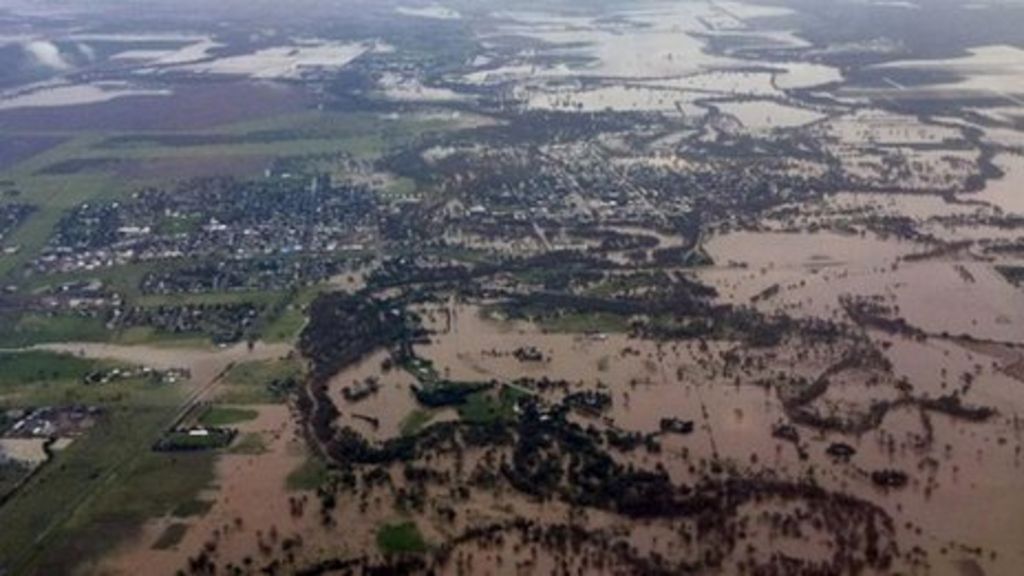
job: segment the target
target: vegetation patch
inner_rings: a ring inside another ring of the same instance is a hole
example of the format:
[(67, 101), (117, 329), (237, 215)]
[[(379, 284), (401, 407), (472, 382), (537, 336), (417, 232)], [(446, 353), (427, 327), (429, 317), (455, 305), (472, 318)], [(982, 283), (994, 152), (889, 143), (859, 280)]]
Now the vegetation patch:
[(306, 309), (319, 294), (321, 289), (316, 286), (298, 291), (297, 295), (288, 298), (278, 303), (274, 310), (269, 314), (265, 324), (260, 329), (263, 340), (269, 342), (290, 342), (296, 339), (306, 324)]
[(245, 434), (230, 448), (229, 452), (233, 454), (250, 455), (258, 455), (268, 452), (268, 447), (262, 434), (253, 432)]
[(1004, 266), (996, 266), (999, 273), (1009, 282), (1018, 287), (1024, 285), (1024, 267), (1020, 266)]
[(414, 436), (433, 420), (434, 414), (431, 410), (415, 409), (408, 414), (403, 420), (400, 426), (400, 431), (403, 436)]
[[(12, 460), (5, 461), (0, 461), (0, 502), (6, 501), (7, 495), (17, 487), (27, 476), (32, 471), (28, 465)], [(3, 422), (0, 422), (1, 427)]]
[(568, 333), (623, 333), (628, 332), (630, 327), (629, 318), (618, 314), (601, 312), (581, 313), (567, 312), (565, 313), (539, 316), (536, 320), (539, 326), (547, 332)]
[(525, 393), (505, 385), (496, 393), (489, 391), (477, 392), (467, 397), (466, 402), (457, 408), (461, 420), (475, 424), (488, 424), (501, 421), (506, 422), (515, 420), (515, 404)]
[(383, 554), (396, 554), (419, 553), (425, 552), (428, 548), (427, 544), (416, 524), (412, 521), (395, 524), (388, 524), (381, 527), (377, 533), (377, 546)]
[(286, 481), (286, 488), (290, 491), (312, 491), (322, 486), (327, 479), (329, 473), (327, 465), (319, 458), (312, 456), (308, 456), (304, 462), (287, 476)]
[(235, 429), (219, 428), (200, 428), (190, 429), (184, 428), (170, 431), (165, 434), (154, 444), (153, 450), (160, 452), (186, 452), (216, 450), (230, 445), (237, 433)]
[(494, 384), (488, 383), (462, 382), (445, 381), (414, 387), (413, 392), (418, 402), (424, 406), (431, 408), (439, 408), (449, 406), (461, 406), (467, 403), (472, 397), (491, 388)]
[(47, 574), (71, 573), (73, 568), (108, 551), (121, 539), (137, 531), (147, 519), (163, 516), (189, 502), (212, 483), (214, 475), (212, 454), (206, 453), (159, 453), (151, 451), (151, 440), (172, 416), (172, 412), (137, 406), (115, 411), (97, 427), (62, 451), (20, 490), (17, 497), (0, 508), (0, 554), (16, 572)]
[(288, 396), (297, 388), (302, 371), (300, 361), (293, 359), (274, 360), (246, 362), (233, 365), (224, 378), (225, 389), (217, 398), (218, 402), (228, 404), (269, 404), (285, 402)]
[(175, 522), (167, 526), (153, 545), (151, 549), (158, 550), (167, 550), (175, 547), (181, 542), (188, 530), (188, 524)]
[(209, 427), (222, 427), (229, 426), (256, 419), (259, 415), (259, 411), (250, 409), (220, 406), (213, 406), (202, 413), (198, 420), (201, 425)]
[(203, 516), (211, 510), (215, 502), (211, 501), (198, 499), (191, 499), (180, 504), (174, 508), (171, 514), (177, 518), (182, 518), (199, 517)]
[(10, 320), (13, 324), (11, 329), (0, 331), (0, 345), (7, 348), (24, 347), (42, 343), (75, 341), (82, 342), (93, 342), (106, 341), (111, 338), (111, 333), (100, 318), (70, 314), (45, 314), (32, 312), (24, 314), (19, 317)]
[(11, 353), (0, 353), (0, 389), (5, 384), (23, 384), (49, 380), (53, 381), (62, 380), (79, 380), (86, 373), (94, 369), (99, 362), (70, 355), (38, 351)]

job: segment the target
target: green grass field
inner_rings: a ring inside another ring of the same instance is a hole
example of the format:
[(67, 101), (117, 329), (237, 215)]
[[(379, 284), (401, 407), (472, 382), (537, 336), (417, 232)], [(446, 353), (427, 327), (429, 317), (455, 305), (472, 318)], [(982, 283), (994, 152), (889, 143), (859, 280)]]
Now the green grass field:
[(536, 319), (538, 325), (547, 332), (568, 333), (623, 333), (629, 331), (629, 318), (621, 315), (606, 313), (595, 312), (593, 313), (568, 313), (552, 316), (542, 316)]
[(66, 354), (60, 354), (42, 351), (30, 351), (18, 353), (0, 353), (0, 391), (6, 386), (30, 384), (42, 381), (78, 381), (86, 372), (100, 367), (104, 364), (114, 364), (98, 362), (94, 360), (81, 358)]
[(0, 407), (83, 404), (103, 407), (104, 412), (95, 426), (58, 454), (0, 509), (0, 556), (15, 573), (59, 574), (110, 549), (122, 538), (136, 531), (146, 519), (167, 514), (182, 504), (192, 501), (213, 481), (213, 454), (162, 454), (151, 451), (152, 444), (173, 419), (184, 399), (183, 389), (144, 380), (130, 380), (101, 385), (85, 385), (81, 378), (87, 371), (109, 363), (44, 352), (31, 352), (0, 355)]
[(403, 436), (412, 436), (416, 434), (428, 425), (434, 417), (434, 412), (424, 409), (413, 409), (402, 421), (400, 427), (400, 431)]
[[(291, 378), (300, 378), (302, 371), (302, 364), (297, 358), (246, 362), (233, 365), (225, 376), (221, 392), (215, 400), (219, 403), (239, 405), (250, 404), (272, 404), (285, 402), (288, 391), (281, 389), (280, 384)], [(275, 381), (279, 386), (274, 387)]]
[(485, 424), (497, 421), (509, 421), (515, 418), (514, 410), (517, 400), (526, 393), (506, 385), (496, 392), (492, 390), (485, 390), (468, 396), (466, 403), (458, 407), (459, 418), (466, 422), (478, 424)]
[(19, 348), (41, 343), (68, 341), (91, 342), (110, 340), (110, 333), (106, 328), (102, 320), (95, 318), (67, 315), (52, 316), (35, 313), (25, 313), (5, 329), (0, 331), (0, 347), (9, 348)]
[(306, 321), (305, 309), (321, 293), (327, 289), (323, 286), (310, 286), (297, 291), (293, 294), (287, 296), (277, 303), (276, 314), (269, 315), (265, 323), (260, 327), (259, 332), (263, 340), (269, 342), (291, 342), (295, 340), (305, 325)]
[(255, 410), (246, 409), (222, 406), (211, 406), (202, 413), (198, 419), (199, 424), (210, 427), (226, 427), (255, 419), (259, 416), (259, 412)]
[(258, 455), (268, 452), (266, 441), (261, 434), (253, 432), (242, 435), (241, 438), (237, 439), (228, 451), (233, 454), (252, 455)]
[(291, 491), (310, 491), (315, 490), (321, 486), (327, 481), (329, 473), (328, 469), (325, 463), (320, 459), (308, 454), (306, 460), (298, 467), (290, 473), (286, 479), (286, 488)]
[(156, 550), (166, 550), (174, 547), (181, 542), (188, 530), (188, 525), (181, 523), (173, 523), (168, 526), (153, 545), (152, 548)]
[(87, 385), (83, 383), (83, 375), (92, 370), (126, 366), (122, 363), (80, 358), (71, 355), (42, 351), (30, 351), (13, 353), (0, 353), (0, 409), (12, 408), (82, 404), (118, 407), (132, 404), (137, 401), (144, 403), (169, 395), (172, 391), (167, 386), (144, 379), (127, 380), (103, 384)]
[(428, 546), (422, 534), (416, 524), (410, 521), (401, 523), (384, 525), (379, 528), (376, 539), (379, 550), (385, 554), (420, 553), (427, 550)]
[(98, 426), (60, 453), (0, 510), (0, 557), (7, 560), (16, 573), (68, 574), (71, 567), (98, 556), (135, 531), (148, 519), (168, 514), (183, 503), (191, 501), (213, 481), (213, 453), (168, 454), (151, 452), (151, 444), (174, 414), (176, 405), (147, 405), (113, 408)]

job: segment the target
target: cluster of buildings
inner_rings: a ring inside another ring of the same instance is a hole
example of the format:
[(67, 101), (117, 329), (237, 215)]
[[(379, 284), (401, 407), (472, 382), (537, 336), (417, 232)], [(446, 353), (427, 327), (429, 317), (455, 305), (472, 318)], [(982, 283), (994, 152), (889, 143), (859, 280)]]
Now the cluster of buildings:
[(308, 181), (296, 178), (243, 181), (225, 178), (212, 178), (188, 181), (171, 190), (147, 190), (137, 194), (130, 201), (81, 205), (69, 212), (58, 224), (56, 233), (41, 254), (30, 265), (36, 273), (63, 273), (89, 271), (140, 262), (211, 259), (245, 261), (277, 256), (308, 254), (321, 255), (360, 249), (376, 240), (378, 212), (374, 194), (363, 187), (333, 186), (321, 176)]
[(103, 411), (97, 407), (74, 404), (68, 406), (54, 407), (50, 406), (7, 410), (0, 421), (0, 438), (44, 438), (71, 437), (79, 435), (82, 431), (91, 427)]

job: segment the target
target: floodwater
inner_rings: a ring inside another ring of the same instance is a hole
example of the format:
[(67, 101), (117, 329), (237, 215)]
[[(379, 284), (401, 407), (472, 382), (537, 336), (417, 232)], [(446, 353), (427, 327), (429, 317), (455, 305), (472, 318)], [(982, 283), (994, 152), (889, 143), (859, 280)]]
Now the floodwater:
[(0, 94), (0, 111), (24, 108), (48, 108), (100, 103), (122, 98), (144, 96), (168, 96), (172, 94), (171, 90), (162, 88), (157, 89), (138, 87), (125, 82), (97, 82), (85, 84), (59, 85), (44, 85), (7, 94)]
[(680, 77), (670, 78), (664, 78), (634, 82), (633, 84), (657, 88), (669, 88), (682, 91), (725, 95), (771, 97), (779, 97), (784, 96), (773, 83), (776, 73), (756, 71), (736, 70), (714, 70)]
[[(300, 535), (307, 550), (329, 553), (334, 533), (319, 528), (315, 521), (294, 516), (291, 512), (289, 496), (301, 497), (302, 493), (289, 493), (286, 489), (287, 476), (302, 464), (306, 456), (304, 444), (296, 434), (295, 416), (289, 413), (288, 406), (258, 406), (259, 418), (238, 425), (240, 439), (253, 434), (261, 439), (264, 449), (261, 453), (247, 454), (226, 453), (219, 456), (216, 465), (216, 483), (199, 497), (214, 504), (209, 511), (197, 518), (161, 518), (150, 521), (136, 537), (120, 546), (97, 570), (112, 574), (172, 574), (187, 567), (188, 558), (196, 555), (210, 542), (216, 543), (216, 555), (219, 561), (241, 565), (246, 557), (259, 559), (260, 541), (269, 542)], [(187, 530), (179, 543), (167, 549), (157, 549), (153, 546), (168, 527), (177, 523), (187, 524)], [(271, 530), (279, 535), (271, 538)]]
[(1024, 215), (1024, 155), (1007, 153), (996, 156), (994, 163), (1004, 174), (1002, 178), (989, 181), (983, 190), (975, 194), (961, 196), (966, 200), (979, 200), (997, 207), (1006, 213)]
[(1009, 342), (1024, 342), (1024, 292), (1012, 286), (988, 263), (942, 258), (907, 261), (906, 256), (925, 251), (925, 244), (894, 239), (883, 240), (870, 234), (864, 236), (827, 233), (735, 232), (711, 237), (705, 248), (718, 265), (700, 272), (700, 277), (717, 288), (726, 301), (747, 305), (755, 296), (776, 285), (780, 287), (778, 294), (757, 302), (759, 309), (784, 311), (794, 316), (830, 318), (840, 314), (839, 297), (843, 295), (868, 296), (886, 296), (910, 324), (931, 333), (970, 334), (978, 338)]
[(778, 128), (792, 128), (806, 125), (825, 118), (826, 115), (816, 111), (786, 105), (770, 100), (752, 100), (748, 101), (715, 102), (713, 105), (723, 113), (734, 116), (748, 129), (754, 131), (760, 131)]
[(211, 51), (224, 46), (208, 37), (193, 38), (194, 42), (185, 45), (175, 50), (126, 50), (113, 54), (112, 59), (143, 63), (149, 66), (162, 67), (186, 64), (209, 58)]
[[(405, 370), (398, 368), (385, 371), (380, 368), (389, 355), (388, 351), (380, 350), (336, 375), (329, 384), (331, 398), (341, 413), (338, 424), (352, 427), (368, 438), (375, 440), (383, 440), (401, 435), (402, 424), (411, 413), (419, 408), (412, 391), (412, 385), (416, 384), (416, 379)], [(369, 378), (376, 379), (379, 391), (362, 400), (351, 402), (344, 397), (343, 388), (363, 384)], [(438, 422), (455, 418), (452, 411), (432, 415), (431, 422)]]
[(648, 7), (622, 10), (616, 21), (533, 12), (499, 13), (496, 34), (485, 41), (499, 43), (509, 35), (543, 41), (545, 46), (499, 65), (467, 74), (455, 80), (476, 85), (512, 84), (511, 96), (527, 109), (569, 112), (642, 112), (694, 118), (704, 118), (709, 106), (701, 102), (710, 98), (770, 98), (782, 101), (725, 102), (719, 106), (724, 112), (736, 116), (750, 131), (802, 126), (825, 117), (821, 113), (785, 104), (785, 91), (819, 86), (842, 80), (841, 71), (826, 65), (794, 61), (770, 62), (771, 70), (763, 70), (764, 63), (711, 53), (706, 49), (707, 35), (723, 32), (731, 34), (793, 36), (787, 31), (754, 30), (747, 25), (745, 14), (764, 15), (765, 8), (739, 3), (691, 3), (655, 4)]
[(821, 125), (824, 135), (839, 139), (844, 143), (852, 145), (865, 144), (894, 146), (899, 145), (913, 145), (940, 144), (947, 141), (954, 141), (962, 138), (961, 129), (957, 127), (923, 123), (920, 119), (913, 116), (903, 115), (872, 109), (863, 109), (837, 116)]
[(839, 82), (845, 78), (839, 69), (827, 65), (805, 62), (790, 62), (783, 65), (783, 72), (775, 76), (774, 83), (780, 90), (787, 90), (806, 89)]
[[(655, 343), (617, 334), (546, 333), (533, 324), (492, 319), (478, 306), (451, 302), (417, 309), (434, 333), (431, 343), (415, 347), (446, 378), (475, 381), (546, 377), (567, 382), (567, 388), (540, 393), (553, 402), (570, 391), (593, 390), (609, 393), (613, 406), (602, 415), (573, 414), (582, 425), (646, 433), (658, 431), (661, 418), (693, 420), (697, 428), (691, 435), (662, 435), (660, 454), (611, 452), (615, 459), (649, 468), (661, 463), (677, 483), (693, 483), (708, 473), (712, 462), (725, 463), (739, 474), (771, 470), (776, 477), (797, 480), (813, 473), (820, 485), (880, 504), (893, 516), (902, 551), (918, 545), (929, 553), (930, 574), (957, 576), (961, 561), (973, 561), (992, 574), (1005, 573), (1024, 560), (1020, 539), (1024, 506), (1016, 496), (1024, 487), (1020, 449), (1022, 441), (1013, 408), (1024, 404), (1024, 387), (1009, 372), (1024, 359), (1024, 351), (1006, 346), (966, 345), (946, 339), (915, 340), (873, 332), (867, 334), (893, 364), (892, 373), (868, 366), (836, 373), (828, 391), (808, 408), (824, 413), (863, 414), (879, 399), (898, 399), (904, 378), (918, 395), (934, 397), (959, 389), (968, 405), (999, 406), (1000, 414), (985, 424), (964, 422), (909, 406), (890, 412), (878, 428), (859, 435), (820, 432), (801, 427), (798, 446), (772, 436), (773, 428), (788, 417), (776, 390), (752, 384), (780, 372), (812, 380), (846, 355), (846, 345), (795, 339), (770, 349), (753, 350), (733, 341)], [(284, 491), (285, 477), (304, 460), (293, 416), (282, 406), (260, 407), (260, 418), (240, 426), (242, 434), (259, 434), (268, 448), (261, 454), (225, 454), (218, 459), (218, 482), (205, 497), (215, 502), (208, 514), (190, 521), (182, 542), (169, 550), (152, 550), (152, 545), (175, 519), (156, 519), (108, 561), (113, 574), (179, 568), (207, 542), (216, 540), (218, 562), (239, 561), (259, 547), (255, 527), (275, 526), (281, 537), (300, 535), (299, 561), (374, 553), (376, 527), (407, 518), (415, 520), (428, 542), (442, 542), (472, 526), (526, 516), (542, 524), (574, 523), (645, 552), (683, 559), (701, 553), (700, 543), (688, 544), (679, 539), (680, 522), (662, 520), (638, 522), (596, 510), (578, 511), (556, 501), (536, 502), (508, 488), (473, 488), (468, 499), (454, 498), (448, 487), (466, 482), (486, 457), (477, 450), (430, 455), (428, 467), (458, 481), (454, 484), (426, 485), (427, 509), (411, 514), (397, 512), (392, 495), (408, 486), (399, 463), (385, 468), (391, 483), (342, 495), (330, 528), (320, 524), (316, 499), (309, 499), (304, 515), (292, 516), (287, 497), (303, 495)], [(341, 420), (377, 442), (401, 433), (401, 421), (418, 407), (408, 389), (414, 378), (401, 369), (382, 370), (387, 353), (382, 350), (339, 374), (330, 384), (330, 395), (342, 413)], [(755, 241), (762, 248), (778, 245), (775, 252), (743, 256), (760, 266), (813, 276), (811, 270), (845, 266), (868, 268), (913, 252), (920, 246), (856, 236), (777, 234), (772, 243), (754, 233), (738, 232), (721, 236), (738, 250)], [(531, 573), (562, 561), (591, 573), (622, 573), (588, 564), (603, 553), (586, 545), (582, 550), (536, 554), (510, 534), (505, 544), (472, 543), (460, 547), (443, 573)], [(757, 550), (782, 549), (806, 559), (833, 549), (832, 533), (808, 527), (802, 540), (787, 539), (768, 527), (767, 517), (800, 503), (770, 500), (740, 508), (750, 530), (727, 566), (735, 570), (748, 542)], [(912, 483), (902, 490), (882, 491), (873, 485), (867, 474), (884, 467), (908, 471)], [(340, 388), (370, 377), (379, 379), (380, 390), (366, 399), (349, 403)], [(833, 461), (824, 450), (838, 440), (858, 450), (848, 463)], [(534, 346), (545, 356), (542, 361), (519, 361), (516, 348)], [(453, 410), (436, 414), (433, 423), (457, 417)], [(449, 505), (459, 512), (452, 520), (437, 511)], [(959, 520), (950, 523), (947, 512), (954, 504)], [(749, 361), (727, 363), (730, 352)], [(972, 386), (964, 391), (964, 373), (971, 373)], [(355, 414), (379, 419), (375, 426)]]
[[(906, 257), (928, 250), (930, 244), (859, 232), (859, 223), (876, 216), (908, 216), (919, 230), (946, 241), (1020, 238), (1017, 231), (973, 224), (971, 219), (993, 215), (992, 206), (952, 203), (937, 196), (843, 193), (806, 206), (782, 223), (766, 218), (759, 230), (719, 232), (708, 239), (705, 248), (717, 265), (698, 273), (702, 279), (718, 287), (722, 300), (797, 316), (849, 321), (837, 299), (846, 294), (876, 299), (911, 325), (930, 334), (923, 341), (867, 330), (867, 335), (892, 363), (892, 374), (847, 372), (834, 379), (830, 389), (810, 406), (821, 414), (861, 415), (875, 402), (896, 397), (896, 383), (911, 386), (914, 394), (933, 398), (957, 392), (968, 405), (996, 407), (1000, 414), (982, 425), (908, 407), (889, 412), (878, 429), (858, 437), (811, 433), (811, 462), (827, 442), (840, 440), (852, 444), (858, 452), (848, 465), (831, 466), (825, 477), (844, 491), (883, 503), (906, 528), (899, 536), (902, 548), (917, 544), (929, 552), (929, 573), (959, 574), (964, 561), (990, 574), (1011, 573), (1024, 555), (1021, 490), (1021, 442), (1018, 415), (1024, 403), (1020, 366), (1024, 341), (1024, 291), (1011, 285), (995, 270), (993, 262), (969, 248), (919, 259)], [(1003, 154), (995, 160), (1008, 176), (990, 182), (984, 191), (959, 199), (983, 202), (1009, 212), (1017, 209), (1018, 156)], [(863, 471), (881, 467), (912, 469), (910, 488), (883, 494), (863, 481)], [(942, 128), (923, 130), (892, 123), (881, 131), (850, 133), (853, 138), (932, 141), (943, 139)], [(735, 399), (709, 412), (726, 414), (740, 406), (744, 421), (771, 421), (780, 417), (771, 397), (759, 405)], [(809, 227), (846, 229), (848, 233), (774, 231)], [(773, 356), (768, 365), (793, 370), (784, 357)], [(790, 470), (785, 446), (774, 469)], [(776, 285), (778, 290), (752, 303), (753, 297)], [(981, 547), (980, 554), (965, 553), (968, 546)], [(975, 341), (956, 339), (967, 334)]]
[(426, 86), (416, 78), (407, 77), (397, 74), (386, 73), (382, 75), (378, 81), (378, 85), (386, 99), (398, 101), (443, 102), (454, 102), (470, 100), (468, 96), (454, 92), (450, 89)]
[(1019, 106), (1024, 104), (1024, 50), (1011, 45), (992, 45), (970, 49), (967, 56), (944, 60), (907, 60), (887, 63), (876, 67), (881, 70), (892, 70), (896, 75), (900, 70), (921, 71), (940, 71), (954, 74), (959, 78), (955, 81), (910, 88), (898, 87), (885, 91), (889, 97), (936, 95), (949, 97), (992, 96), (1001, 97), (1009, 103)]
[(232, 56), (181, 66), (181, 70), (202, 74), (245, 76), (256, 79), (297, 79), (310, 72), (339, 70), (369, 51), (377, 49), (375, 46), (363, 43), (312, 42), (295, 45), (268, 48), (247, 54)]
[(912, 117), (867, 111), (834, 116), (808, 127), (807, 132), (821, 139), (829, 153), (838, 159), (843, 173), (852, 188), (910, 191), (925, 193), (958, 192), (966, 188), (968, 178), (976, 174), (980, 153), (975, 147), (968, 145), (949, 147), (949, 143), (966, 143), (961, 127), (931, 124)]
[(86, 104), (43, 107), (23, 107), (0, 110), (0, 122), (9, 130), (51, 130), (63, 132), (73, 131), (112, 130), (135, 131), (159, 130), (208, 129), (214, 126), (255, 119), (265, 119), (279, 114), (299, 112), (306, 109), (309, 103), (309, 96), (299, 88), (278, 83), (238, 81), (211, 83), (190, 83), (187, 90), (179, 90), (163, 95), (137, 95)]
[(423, 6), (399, 6), (395, 8), (396, 13), (407, 16), (432, 19), (445, 20), (460, 20), (462, 17), (458, 11), (438, 4), (431, 4)]
[(937, 195), (895, 194), (864, 192), (841, 192), (826, 198), (821, 211), (815, 213), (814, 221), (821, 223), (829, 222), (834, 223), (846, 217), (851, 211), (888, 216), (908, 216), (920, 222), (937, 217), (947, 217), (969, 215), (979, 211), (980, 207), (950, 202)]
[[(722, 33), (743, 36), (790, 47), (804, 44), (788, 30), (753, 29), (745, 19), (765, 15), (765, 8), (739, 2), (689, 2), (685, 3), (663, 3), (620, 10), (616, 19), (605, 20), (538, 12), (506, 12), (493, 15), (500, 21), (493, 33), (484, 37), (485, 42), (500, 43), (504, 37), (515, 36), (538, 40), (546, 44), (534, 54), (525, 53), (517, 60), (495, 68), (475, 72), (463, 77), (463, 81), (474, 84), (493, 83), (510, 80), (525, 81), (534, 84), (544, 79), (595, 78), (623, 80), (643, 84), (655, 90), (644, 102), (634, 94), (628, 109), (664, 110), (665, 106), (653, 106), (658, 102), (671, 100), (668, 89), (679, 89), (688, 95), (674, 98), (682, 102), (696, 94), (714, 92), (737, 96), (779, 95), (779, 91), (814, 87), (839, 81), (843, 77), (839, 70), (822, 64), (794, 61), (770, 62), (775, 72), (747, 72), (751, 66), (765, 64), (726, 55), (713, 54), (706, 49), (707, 37)], [(585, 98), (581, 105), (593, 107), (593, 98)], [(605, 100), (620, 101), (625, 97), (620, 94), (613, 98), (605, 95)], [(546, 56), (542, 62), (534, 60), (533, 56)], [(566, 59), (563, 63), (551, 64), (559, 58)], [(533, 102), (534, 107), (544, 102)]]
[(811, 135), (819, 138), (829, 152), (838, 159), (843, 173), (852, 188), (886, 190), (917, 191), (923, 193), (958, 192), (966, 187), (968, 178), (976, 174), (980, 152), (966, 140), (962, 126), (930, 123), (916, 117), (871, 110), (859, 110), (854, 112), (835, 115), (804, 129)]
[(686, 116), (703, 116), (706, 111), (695, 103), (705, 96), (698, 93), (688, 93), (681, 90), (638, 86), (624, 84), (572, 90), (557, 89), (553, 90), (529, 88), (515, 91), (516, 97), (525, 101), (527, 109), (578, 112), (602, 112), (606, 111), (627, 112), (656, 112)]
[[(880, 503), (896, 518), (902, 548), (919, 545), (930, 552), (931, 574), (957, 574), (959, 560), (971, 559), (995, 573), (1024, 559), (1018, 538), (1024, 528), (1020, 520), (1024, 505), (1014, 494), (1024, 487), (1017, 452), (1021, 441), (1010, 409), (986, 424), (962, 422), (939, 414), (930, 414), (932, 439), (926, 448), (919, 444), (928, 434), (919, 408), (893, 410), (878, 429), (859, 436), (801, 430), (801, 450), (810, 458), (804, 461), (792, 444), (772, 437), (773, 426), (787, 418), (774, 392), (749, 384), (780, 369), (812, 379), (842, 357), (842, 348), (808, 342), (779, 348), (742, 371), (723, 365), (720, 354), (731, 349), (748, 355), (739, 343), (711, 342), (704, 351), (695, 343), (657, 345), (615, 334), (592, 336), (544, 333), (525, 323), (499, 323), (482, 317), (473, 306), (455, 306), (451, 328), (417, 351), (450, 376), (459, 379), (543, 377), (568, 380), (570, 390), (604, 390), (613, 396), (613, 407), (604, 417), (579, 416), (584, 423), (646, 433), (656, 431), (661, 418), (680, 418), (697, 422), (697, 432), (688, 436), (664, 436), (661, 455), (633, 454), (626, 458), (649, 467), (661, 462), (678, 482), (695, 481), (712, 460), (735, 462), (740, 469), (767, 467), (782, 477), (800, 478), (816, 467), (818, 480), (829, 487)], [(871, 369), (853, 370), (836, 375), (832, 388), (810, 408), (827, 413), (865, 414), (875, 401), (899, 398), (897, 383), (905, 377), (919, 394), (935, 397), (962, 387), (962, 374), (972, 372), (974, 383), (964, 402), (987, 406), (1024, 406), (1024, 387), (1002, 371), (1014, 356), (999, 358), (967, 350), (953, 342), (930, 339), (924, 342), (872, 333), (894, 365), (892, 374)], [(904, 491), (880, 492), (864, 474), (885, 467), (905, 469), (914, 480)], [(832, 462), (824, 451), (835, 440), (850, 443), (859, 451), (848, 464)], [(546, 355), (544, 362), (520, 362), (510, 354), (517, 346), (534, 345)], [(956, 502), (964, 522), (949, 522), (946, 507), (935, 502)], [(851, 262), (864, 261), (870, 249), (853, 250)], [(964, 545), (984, 548), (981, 559), (964, 552)], [(992, 500), (1006, 504), (997, 514), (988, 511)], [(904, 251), (890, 247), (892, 258)], [(800, 262), (800, 255), (793, 255), (789, 262)]]
[(232, 363), (276, 359), (286, 356), (293, 348), (287, 344), (274, 344), (258, 343), (251, 349), (245, 344), (239, 344), (226, 348), (214, 349), (117, 345), (99, 343), (63, 343), (38, 345), (32, 348), (65, 353), (83, 357), (115, 360), (161, 370), (176, 369), (186, 369), (190, 371), (192, 381), (199, 384), (207, 384), (219, 375)]

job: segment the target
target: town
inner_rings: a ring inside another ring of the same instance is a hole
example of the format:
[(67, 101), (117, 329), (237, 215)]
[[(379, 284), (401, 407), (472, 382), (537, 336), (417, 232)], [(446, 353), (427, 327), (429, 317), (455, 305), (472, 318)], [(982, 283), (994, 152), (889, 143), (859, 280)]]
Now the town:
[(145, 10), (108, 0), (59, 7), (16, 0), (0, 7), (0, 476), (0, 574), (750, 574), (891, 574), (971, 576), (1012, 573), (1021, 562), (1024, 377), (1024, 94), (1024, 9), (1011, 3), (695, 0), (673, 2), (303, 1), (293, 5), (152, 0)]

